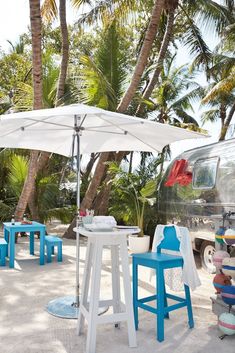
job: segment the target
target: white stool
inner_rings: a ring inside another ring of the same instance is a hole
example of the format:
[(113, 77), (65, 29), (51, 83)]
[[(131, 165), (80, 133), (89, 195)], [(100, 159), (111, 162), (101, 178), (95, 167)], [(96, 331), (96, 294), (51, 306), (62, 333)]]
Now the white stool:
[[(129, 344), (130, 347), (136, 347), (136, 333), (134, 325), (133, 307), (130, 276), (129, 269), (126, 232), (121, 231), (109, 232), (90, 232), (81, 228), (79, 230), (80, 234), (88, 237), (88, 245), (86, 257), (84, 273), (81, 292), (81, 296), (78, 319), (78, 336), (84, 328), (84, 319), (86, 319), (88, 326), (86, 349), (86, 353), (95, 353), (96, 341), (96, 329), (98, 324), (110, 323), (114, 323), (118, 324), (122, 321), (127, 321)], [(113, 298), (110, 300), (99, 301), (100, 291), (101, 270), (102, 262), (102, 252), (104, 246), (111, 246), (112, 280), (112, 290)], [(120, 258), (122, 266), (125, 304), (120, 301), (120, 283), (119, 260), (119, 249), (120, 251)], [(113, 306), (113, 314), (98, 316), (98, 307)], [(90, 298), (88, 302), (89, 283), (91, 283), (90, 294)]]

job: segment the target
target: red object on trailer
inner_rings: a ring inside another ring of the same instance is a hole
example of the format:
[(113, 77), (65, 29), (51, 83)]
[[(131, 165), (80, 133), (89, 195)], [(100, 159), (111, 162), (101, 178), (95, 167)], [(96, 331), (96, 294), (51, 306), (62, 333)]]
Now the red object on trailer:
[(187, 170), (188, 164), (187, 160), (183, 159), (181, 159), (175, 161), (169, 174), (167, 180), (164, 185), (167, 186), (172, 186), (177, 183), (183, 186), (190, 184), (192, 181), (192, 172), (191, 172)]

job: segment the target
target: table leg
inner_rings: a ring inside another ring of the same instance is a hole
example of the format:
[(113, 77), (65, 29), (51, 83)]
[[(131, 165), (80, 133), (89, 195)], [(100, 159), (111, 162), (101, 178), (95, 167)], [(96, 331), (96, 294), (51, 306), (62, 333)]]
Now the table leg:
[(30, 232), (30, 255), (34, 255), (34, 232)]
[(10, 232), (10, 239), (9, 243), (10, 245), (10, 249), (9, 266), (10, 268), (14, 268), (15, 252), (15, 233), (12, 229)]
[(8, 251), (9, 243), (9, 233), (7, 229), (5, 227), (4, 230), (4, 238), (8, 244), (7, 245), (6, 255), (8, 258), (8, 253), (9, 249)]
[(40, 230), (40, 265), (44, 265), (45, 263), (45, 228), (44, 228)]

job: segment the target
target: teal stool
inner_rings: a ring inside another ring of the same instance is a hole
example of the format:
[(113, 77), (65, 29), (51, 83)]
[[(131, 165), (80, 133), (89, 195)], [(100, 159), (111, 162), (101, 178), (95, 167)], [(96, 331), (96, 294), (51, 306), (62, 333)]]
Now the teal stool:
[(6, 265), (6, 261), (7, 251), (8, 244), (5, 239), (0, 239), (0, 266), (4, 266)]
[(48, 235), (46, 236), (45, 237), (45, 242), (47, 254), (47, 262), (50, 263), (52, 262), (52, 256), (54, 253), (54, 247), (57, 246), (57, 258), (58, 262), (62, 262), (62, 239), (58, 237), (49, 235)]
[[(157, 248), (157, 252), (152, 252), (133, 255), (133, 300), (135, 324), (136, 329), (138, 329), (138, 308), (141, 308), (157, 315), (157, 340), (160, 342), (164, 340), (164, 319), (169, 317), (169, 312), (183, 307), (187, 307), (188, 317), (188, 323), (190, 328), (194, 328), (194, 324), (191, 301), (189, 286), (185, 285), (184, 284), (185, 298), (170, 294), (167, 293), (165, 287), (164, 274), (164, 270), (167, 269), (179, 267), (183, 267), (183, 259), (181, 256), (171, 255), (161, 253), (161, 249), (165, 249), (175, 251), (179, 251), (180, 243), (176, 235), (174, 226), (164, 228), (164, 238)], [(156, 272), (156, 284), (157, 290), (155, 295), (139, 299), (138, 296), (138, 267), (139, 265), (154, 269)], [(149, 306), (147, 303), (151, 301), (156, 301), (157, 303), (156, 307)], [(177, 302), (172, 305), (168, 306), (167, 301), (168, 298)]]

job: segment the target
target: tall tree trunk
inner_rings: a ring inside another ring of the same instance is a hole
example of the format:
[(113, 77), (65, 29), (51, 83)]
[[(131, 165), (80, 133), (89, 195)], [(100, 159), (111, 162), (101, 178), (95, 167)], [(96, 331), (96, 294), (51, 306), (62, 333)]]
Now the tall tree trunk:
[[(101, 190), (95, 199), (93, 205), (93, 207), (98, 215), (105, 215), (108, 213), (108, 209), (110, 193), (112, 185), (111, 179), (114, 177), (110, 174), (108, 174), (105, 179), (103, 183), (103, 186)], [(118, 166), (119, 166), (126, 153), (122, 151), (115, 154), (113, 159)]]
[[(41, 47), (41, 19), (40, 4), (40, 0), (29, 0), (30, 10), (30, 18), (32, 38), (32, 53), (33, 71), (32, 69), (33, 77), (33, 86), (34, 98), (33, 105), (34, 109), (42, 109), (42, 70)], [(32, 151), (30, 154), (29, 169), (19, 200), (16, 209), (15, 215), (16, 219), (21, 219), (26, 208), (28, 201), (30, 195), (32, 191), (36, 176), (37, 165), (39, 152), (37, 151)]]
[(85, 195), (83, 199), (81, 204), (81, 208), (82, 210), (89, 209), (92, 207), (93, 201), (96, 195), (97, 189), (101, 182), (104, 174), (108, 167), (105, 163), (107, 162), (109, 156), (109, 152), (106, 152), (101, 154), (95, 170), (94, 175), (92, 179)]
[(226, 135), (227, 131), (232, 119), (235, 112), (235, 101), (231, 108), (228, 114), (227, 119), (225, 119), (223, 124), (222, 124), (219, 140), (220, 141), (224, 140)]
[[(149, 83), (144, 92), (143, 96), (143, 100), (147, 100), (151, 96), (152, 92), (156, 85), (158, 81), (163, 65), (164, 60), (166, 55), (169, 44), (172, 38), (172, 35), (174, 27), (174, 22), (175, 8), (171, 7), (169, 10), (167, 17), (167, 23), (166, 28), (161, 46), (158, 56), (156, 64), (156, 68), (154, 73)], [(138, 116), (140, 116), (143, 111), (144, 105), (145, 104), (140, 104), (137, 109), (136, 114)]]
[(66, 0), (60, 0), (59, 5), (59, 10), (60, 26), (62, 38), (62, 58), (61, 62), (59, 79), (58, 84), (56, 98), (56, 106), (58, 106), (60, 102), (60, 100), (64, 95), (65, 89), (65, 85), (67, 74), (69, 55), (69, 46), (68, 31), (66, 19)]
[[(64, 96), (65, 88), (65, 83), (67, 75), (68, 62), (69, 56), (69, 47), (68, 32), (66, 18), (66, 0), (60, 0), (59, 11), (60, 24), (62, 40), (62, 57), (61, 61), (60, 72), (57, 89), (55, 106), (58, 106), (62, 97)], [(36, 196), (36, 191), (35, 178), (34, 180), (33, 191), (29, 198), (29, 206), (32, 218), (38, 221), (39, 217)], [(50, 157), (50, 153), (45, 152), (41, 152), (38, 166), (37, 171), (38, 172), (44, 168)]]
[[(153, 9), (149, 24), (147, 29), (143, 43), (137, 62), (130, 84), (123, 97), (117, 109), (117, 111), (122, 113), (126, 111), (135, 93), (142, 76), (144, 70), (146, 66), (154, 40), (155, 39), (160, 20), (161, 14), (164, 7), (165, 0), (156, 0)], [(82, 203), (86, 206), (91, 206), (96, 194), (96, 191), (100, 185), (100, 182), (103, 176), (100, 175), (100, 173), (104, 173), (107, 169), (103, 168), (103, 163), (108, 160), (108, 155), (106, 152), (103, 156), (103, 152), (97, 164), (96, 170), (93, 178), (91, 182), (92, 186), (89, 186), (90, 190), (86, 194)]]
[(137, 89), (143, 73), (146, 67), (147, 63), (158, 28), (162, 11), (164, 7), (165, 0), (156, 0), (153, 9), (152, 14), (150, 20), (141, 49), (137, 62), (130, 84), (123, 97), (118, 107), (117, 112), (125, 112), (127, 109)]
[(37, 192), (36, 191), (36, 183), (34, 183), (31, 193), (28, 200), (28, 204), (31, 216), (32, 219), (36, 221), (40, 221), (38, 205), (36, 201)]
[(82, 177), (84, 180), (88, 179), (91, 173), (93, 167), (96, 161), (99, 156), (99, 154), (98, 153), (94, 154), (96, 153), (91, 153), (90, 159), (86, 167), (86, 169), (84, 173), (83, 172)]

